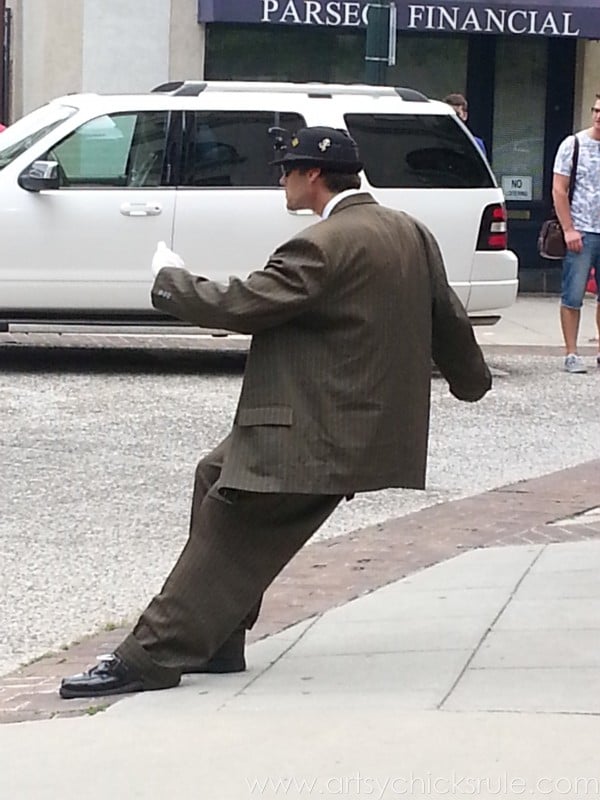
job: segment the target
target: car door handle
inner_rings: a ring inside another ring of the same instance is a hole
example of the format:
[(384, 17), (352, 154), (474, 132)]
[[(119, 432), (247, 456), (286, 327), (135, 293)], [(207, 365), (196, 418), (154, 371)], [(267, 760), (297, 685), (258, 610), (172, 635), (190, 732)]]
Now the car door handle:
[(127, 202), (120, 205), (120, 214), (127, 216), (155, 216), (162, 213), (162, 206), (157, 203), (143, 203)]

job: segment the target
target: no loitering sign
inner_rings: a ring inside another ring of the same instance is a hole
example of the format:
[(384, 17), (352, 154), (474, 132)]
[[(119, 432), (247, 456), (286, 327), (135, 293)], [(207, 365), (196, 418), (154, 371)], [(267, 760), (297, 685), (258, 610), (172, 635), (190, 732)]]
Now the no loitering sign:
[(533, 176), (511, 175), (503, 175), (501, 178), (501, 183), (504, 195), (506, 200), (521, 201), (531, 201), (533, 198)]

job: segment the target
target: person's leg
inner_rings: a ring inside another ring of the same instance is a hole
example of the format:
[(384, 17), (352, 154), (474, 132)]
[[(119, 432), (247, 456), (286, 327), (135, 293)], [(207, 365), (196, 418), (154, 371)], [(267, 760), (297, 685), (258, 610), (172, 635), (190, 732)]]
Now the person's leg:
[(597, 350), (597, 366), (600, 367), (600, 233), (592, 234), (593, 245), (593, 249), (591, 257), (591, 264), (594, 270), (594, 278), (596, 286), (596, 326), (598, 346)]
[[(226, 641), (211, 659), (199, 661), (191, 660), (184, 662), (182, 673), (221, 673), (243, 671), (245, 667), (244, 653), (245, 643), (245, 632), (252, 628), (258, 618), (262, 597), (260, 597), (248, 615), (232, 633), (230, 639)], [(229, 436), (215, 448), (200, 460), (196, 466), (189, 529), (189, 535), (191, 535), (205, 497), (208, 492), (218, 481), (229, 444)]]
[(104, 657), (100, 664), (87, 672), (65, 678), (60, 685), (61, 697), (87, 697), (172, 687), (178, 685), (185, 661), (201, 662), (211, 658), (243, 620), (255, 611), (257, 600), (284, 566), (330, 515), (342, 498), (330, 495), (264, 494), (230, 490), (220, 491), (218, 484), (208, 491), (194, 520), (192, 532), (182, 553), (159, 595), (154, 598), (140, 618), (133, 631), (110, 656)]
[[(189, 536), (191, 537), (205, 497), (212, 486), (216, 484), (220, 476), (223, 462), (226, 454), (229, 440), (227, 438), (212, 451), (200, 460), (196, 468), (190, 521)], [(88, 672), (68, 677), (62, 681), (60, 689), (61, 696), (66, 698), (82, 696), (88, 696), (85, 692), (90, 690), (92, 681), (96, 681), (99, 689), (108, 689), (109, 693), (113, 693), (111, 683), (121, 675), (125, 674), (123, 668), (114, 662), (112, 656), (107, 659), (101, 659), (101, 664)], [(194, 665), (191, 671), (204, 672), (212, 671), (209, 659), (204, 659)], [(136, 675), (130, 681), (133, 691), (139, 691), (139, 682)], [(125, 691), (122, 687), (118, 691)]]
[(565, 347), (565, 369), (570, 372), (586, 372), (582, 359), (577, 354), (577, 342), (582, 304), (591, 264), (591, 247), (587, 235), (584, 238), (584, 247), (580, 253), (568, 252), (563, 261), (562, 286), (560, 314), (560, 318)]
[(335, 509), (342, 497), (280, 494), (261, 494), (229, 490), (223, 495), (215, 485), (208, 492), (194, 519), (193, 531), (179, 559), (161, 591), (143, 613), (133, 631), (116, 650), (116, 654), (142, 678), (145, 689), (176, 685), (185, 663), (210, 658), (245, 617), (251, 613), (263, 592), (281, 570)]
[(596, 305), (596, 324), (598, 340), (597, 367), (600, 367), (600, 286), (597, 285), (598, 295)]
[[(183, 665), (183, 672), (209, 672), (214, 673), (241, 672), (247, 668), (244, 658), (244, 650), (246, 638), (246, 630), (250, 630), (258, 618), (262, 597), (258, 601), (246, 619), (214, 655), (213, 658), (198, 662), (191, 660)], [(229, 436), (197, 463), (194, 479), (194, 492), (192, 498), (192, 505), (189, 530), (190, 534), (194, 528), (194, 522), (198, 515), (207, 493), (216, 483), (219, 479), (229, 444)]]
[(580, 309), (575, 309), (561, 304), (560, 313), (560, 318), (563, 336), (565, 344), (565, 355), (573, 354), (577, 354), (577, 340), (580, 321)]
[[(199, 661), (189, 660), (184, 663), (182, 673), (226, 673), (243, 671), (246, 667), (244, 656), (245, 642), (245, 634), (255, 623), (258, 617), (262, 598), (259, 599), (249, 614), (232, 633), (230, 637), (215, 654), (211, 659)], [(217, 483), (220, 476), (223, 463), (229, 443), (229, 436), (215, 448), (201, 459), (196, 467), (189, 528), (190, 536), (193, 529), (203, 501), (210, 488)]]

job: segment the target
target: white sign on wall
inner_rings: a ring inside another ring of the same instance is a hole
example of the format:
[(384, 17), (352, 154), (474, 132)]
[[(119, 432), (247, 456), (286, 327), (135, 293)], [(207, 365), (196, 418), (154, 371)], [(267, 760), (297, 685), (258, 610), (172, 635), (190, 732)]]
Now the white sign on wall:
[(503, 175), (501, 178), (501, 183), (504, 194), (506, 200), (527, 201), (531, 201), (533, 193), (533, 176), (509, 175)]

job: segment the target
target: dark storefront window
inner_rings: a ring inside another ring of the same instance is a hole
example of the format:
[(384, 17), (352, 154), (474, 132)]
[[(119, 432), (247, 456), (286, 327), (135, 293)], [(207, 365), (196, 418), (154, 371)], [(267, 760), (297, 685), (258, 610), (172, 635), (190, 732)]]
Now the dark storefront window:
[(364, 78), (364, 60), (365, 34), (363, 30), (343, 30), (338, 32), (328, 28), (309, 27), (209, 24), (207, 28), (206, 59), (205, 77), (211, 80), (264, 80), (285, 81), (362, 82)]
[[(338, 83), (361, 83), (365, 81), (365, 29), (336, 29), (305, 26), (265, 25), (231, 25), (214, 23), (207, 26), (206, 63), (205, 76), (211, 80), (239, 80), (316, 81)], [(387, 70), (387, 84), (414, 88), (431, 97), (442, 97), (451, 92), (463, 91), (466, 83), (468, 36), (431, 35), (399, 33), (397, 47), (397, 64)]]
[(390, 85), (411, 87), (433, 98), (442, 98), (451, 92), (464, 92), (466, 83), (468, 47), (468, 36), (463, 36), (411, 34), (399, 33), (397, 43), (396, 65), (388, 69), (386, 83)]
[[(545, 39), (502, 37), (497, 40), (496, 51), (492, 164), (499, 181), (503, 179), (509, 199), (520, 200), (524, 202), (541, 201), (543, 193), (544, 148), (548, 47)], [(514, 197), (510, 193), (512, 184), (521, 186), (522, 198), (516, 187)]]

